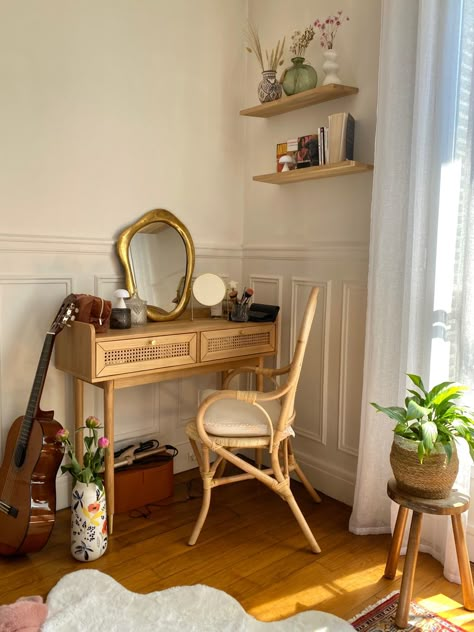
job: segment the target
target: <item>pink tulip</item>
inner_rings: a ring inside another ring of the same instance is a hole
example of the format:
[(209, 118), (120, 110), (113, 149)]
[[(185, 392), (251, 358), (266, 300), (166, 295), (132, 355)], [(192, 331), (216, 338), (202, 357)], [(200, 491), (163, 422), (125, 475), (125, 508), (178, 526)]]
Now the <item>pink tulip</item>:
[(106, 448), (108, 447), (110, 443), (108, 438), (104, 436), (99, 438), (98, 443), (99, 448)]
[(66, 441), (69, 437), (69, 432), (67, 429), (61, 428), (56, 434), (57, 439), (58, 439), (61, 441)]
[(100, 424), (99, 420), (94, 416), (90, 416), (86, 419), (85, 423), (86, 427), (92, 429), (97, 428), (101, 425)]

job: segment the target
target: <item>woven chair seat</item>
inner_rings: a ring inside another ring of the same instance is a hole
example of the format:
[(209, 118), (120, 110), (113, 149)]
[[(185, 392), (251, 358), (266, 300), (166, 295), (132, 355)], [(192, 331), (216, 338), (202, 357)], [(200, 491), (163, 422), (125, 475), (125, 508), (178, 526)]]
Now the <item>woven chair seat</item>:
[[(207, 432), (215, 436), (249, 437), (253, 436), (258, 437), (270, 435), (270, 429), (264, 414), (260, 408), (244, 401), (232, 399), (225, 399), (216, 402), (207, 410), (204, 419), (204, 426)], [(261, 406), (269, 416), (274, 428), (278, 424), (281, 410), (280, 400), (272, 400), (267, 402), (262, 402)], [(200, 404), (204, 401), (207, 397), (219, 391), (212, 389), (206, 389), (200, 393)]]
[[(213, 442), (224, 447), (237, 448), (241, 447), (244, 448), (251, 448), (268, 447), (270, 439), (270, 435), (264, 436), (252, 436), (232, 437), (215, 435), (209, 432), (209, 434), (212, 438)], [(199, 437), (195, 422), (192, 421), (187, 423), (186, 428), (186, 433), (189, 438), (198, 441)]]

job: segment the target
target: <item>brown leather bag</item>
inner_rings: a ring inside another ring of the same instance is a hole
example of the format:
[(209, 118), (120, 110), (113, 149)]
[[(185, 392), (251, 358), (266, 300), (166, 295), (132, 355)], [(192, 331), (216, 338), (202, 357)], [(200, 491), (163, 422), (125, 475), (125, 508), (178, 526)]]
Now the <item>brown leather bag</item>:
[(100, 333), (108, 331), (110, 324), (110, 319), (112, 307), (112, 303), (99, 297), (87, 294), (76, 294), (76, 305), (79, 310), (76, 316), (77, 321), (89, 323), (93, 325), (97, 333)]

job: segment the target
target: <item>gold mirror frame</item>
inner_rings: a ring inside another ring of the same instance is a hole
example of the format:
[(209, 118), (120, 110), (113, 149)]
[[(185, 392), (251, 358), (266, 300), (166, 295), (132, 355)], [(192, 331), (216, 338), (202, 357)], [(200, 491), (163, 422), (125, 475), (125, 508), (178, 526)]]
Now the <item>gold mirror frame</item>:
[[(184, 285), (176, 307), (171, 312), (166, 312), (157, 306), (147, 305), (147, 318), (153, 321), (166, 321), (173, 320), (179, 317), (185, 309), (191, 296), (191, 284), (195, 261), (194, 245), (190, 233), (181, 221), (169, 211), (162, 209), (155, 209), (142, 216), (139, 220), (122, 231), (117, 240), (116, 246), (118, 255), (125, 272), (125, 285), (131, 296), (138, 290), (130, 259), (130, 244), (134, 235), (144, 228), (154, 223), (163, 223), (167, 224), (176, 230), (182, 238), (185, 247), (186, 257), (186, 269), (184, 277)], [(147, 300), (147, 296), (140, 299)]]

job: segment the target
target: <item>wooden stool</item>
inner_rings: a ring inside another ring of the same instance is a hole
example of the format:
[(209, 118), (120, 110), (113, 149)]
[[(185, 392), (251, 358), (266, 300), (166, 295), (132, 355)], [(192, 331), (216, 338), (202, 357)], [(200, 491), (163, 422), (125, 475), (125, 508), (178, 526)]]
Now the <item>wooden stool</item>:
[(399, 490), (395, 480), (391, 478), (387, 485), (388, 496), (395, 502), (400, 505), (385, 570), (384, 577), (391, 579), (395, 577), (404, 533), (409, 510), (413, 512), (402, 579), (398, 606), (394, 624), (401, 628), (407, 627), (410, 604), (413, 588), (415, 571), (420, 540), (423, 513), (438, 515), (451, 515), (452, 525), (461, 580), (464, 608), (470, 611), (474, 611), (474, 589), (465, 537), (461, 519), (461, 514), (469, 508), (469, 496), (453, 490), (448, 498), (439, 500), (416, 497)]

